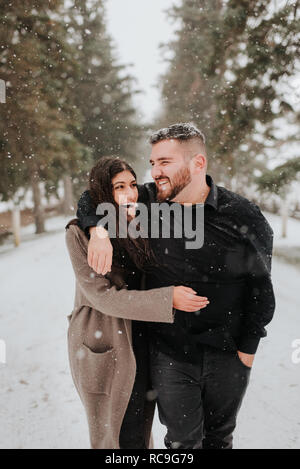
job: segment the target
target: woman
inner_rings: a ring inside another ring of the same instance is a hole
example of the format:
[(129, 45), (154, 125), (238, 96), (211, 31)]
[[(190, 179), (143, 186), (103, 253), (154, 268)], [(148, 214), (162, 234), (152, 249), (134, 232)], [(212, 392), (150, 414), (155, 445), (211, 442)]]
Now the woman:
[[(140, 238), (134, 239), (117, 237), (112, 240), (114, 247), (114, 258), (111, 272), (105, 276), (95, 274), (87, 263), (88, 238), (74, 219), (66, 226), (66, 241), (76, 279), (76, 292), (74, 309), (69, 319), (68, 343), (71, 371), (75, 385), (86, 410), (89, 426), (91, 445), (92, 449), (139, 449), (152, 447), (151, 431), (155, 402), (149, 393), (148, 372), (147, 339), (144, 327), (145, 321), (170, 323), (174, 322), (173, 307), (185, 311), (196, 311), (208, 304), (207, 299), (195, 296), (194, 291), (185, 287), (168, 287), (144, 291), (140, 291), (142, 275), (142, 271), (155, 262), (146, 239)], [(89, 187), (95, 206), (101, 203), (111, 203), (116, 207), (117, 227), (121, 208), (127, 210), (127, 222), (133, 217), (132, 206), (123, 206), (125, 198), (129, 204), (136, 204), (138, 197), (136, 176), (132, 168), (124, 161), (110, 157), (100, 159), (91, 172)]]

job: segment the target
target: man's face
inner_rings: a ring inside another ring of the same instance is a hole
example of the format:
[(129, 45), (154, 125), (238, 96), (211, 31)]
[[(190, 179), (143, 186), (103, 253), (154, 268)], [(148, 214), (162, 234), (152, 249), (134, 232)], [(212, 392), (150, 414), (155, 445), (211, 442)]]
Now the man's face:
[(186, 147), (176, 140), (165, 140), (157, 143), (152, 146), (152, 150), (150, 158), (150, 162), (152, 167), (151, 173), (157, 187), (157, 198), (158, 202), (162, 202), (166, 200), (172, 200), (190, 183), (192, 179), (190, 167), (190, 161), (187, 154), (185, 155)]

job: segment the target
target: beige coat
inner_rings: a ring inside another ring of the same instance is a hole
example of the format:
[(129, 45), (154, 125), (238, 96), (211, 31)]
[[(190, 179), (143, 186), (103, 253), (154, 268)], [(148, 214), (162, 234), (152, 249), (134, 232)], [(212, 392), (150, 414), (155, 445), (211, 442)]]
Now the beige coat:
[[(173, 287), (168, 287), (145, 291), (127, 290), (121, 275), (113, 268), (111, 274), (104, 276), (95, 274), (89, 266), (87, 261), (88, 239), (78, 226), (70, 225), (66, 232), (66, 242), (76, 278), (76, 292), (74, 309), (69, 319), (68, 342), (70, 366), (74, 383), (86, 410), (89, 426), (91, 445), (92, 449), (119, 449), (119, 437), (121, 427), (134, 384), (136, 369), (136, 362), (132, 346), (131, 327), (131, 320), (172, 323), (174, 319), (173, 314)], [(148, 448), (152, 447), (151, 429), (155, 405), (155, 401), (146, 401), (145, 432), (145, 441)]]

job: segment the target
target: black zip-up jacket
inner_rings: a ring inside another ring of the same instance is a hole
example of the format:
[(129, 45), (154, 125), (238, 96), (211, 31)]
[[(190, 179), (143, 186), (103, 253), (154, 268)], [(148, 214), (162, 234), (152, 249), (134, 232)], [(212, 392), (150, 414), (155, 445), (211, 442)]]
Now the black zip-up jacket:
[[(174, 324), (148, 323), (152, 346), (163, 351), (176, 359), (197, 363), (201, 344), (207, 344), (225, 350), (239, 350), (245, 353), (254, 354), (261, 338), (266, 336), (265, 326), (272, 320), (275, 308), (275, 300), (271, 278), (271, 266), (273, 239), (273, 231), (257, 205), (245, 198), (214, 183), (208, 174), (206, 180), (211, 189), (204, 205), (204, 245), (199, 249), (185, 249), (185, 238), (174, 238), (171, 219), (171, 237), (167, 239), (161, 237), (157, 239), (149, 239), (152, 248), (160, 264), (148, 272), (146, 285), (147, 289), (171, 285), (184, 285), (193, 288), (199, 295), (208, 297), (210, 304), (205, 308), (195, 313), (188, 313), (177, 310)], [(81, 195), (77, 213), (82, 229), (86, 231), (92, 226), (96, 226), (100, 219), (92, 202), (88, 190)], [(152, 182), (139, 187), (139, 201), (151, 206), (156, 200), (156, 185)], [(190, 208), (195, 211), (197, 206)]]

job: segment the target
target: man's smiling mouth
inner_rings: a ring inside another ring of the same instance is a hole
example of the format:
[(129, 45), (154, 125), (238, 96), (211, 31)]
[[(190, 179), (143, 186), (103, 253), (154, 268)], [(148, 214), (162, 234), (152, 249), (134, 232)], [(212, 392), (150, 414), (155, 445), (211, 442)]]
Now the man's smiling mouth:
[(165, 180), (163, 181), (159, 181), (156, 183), (160, 186), (163, 186), (169, 183), (167, 182), (169, 181)]

